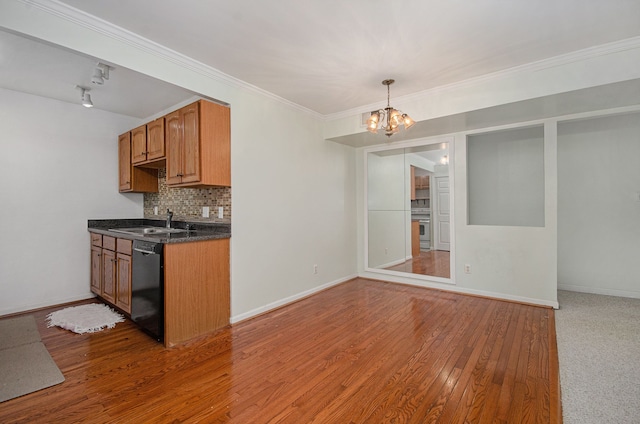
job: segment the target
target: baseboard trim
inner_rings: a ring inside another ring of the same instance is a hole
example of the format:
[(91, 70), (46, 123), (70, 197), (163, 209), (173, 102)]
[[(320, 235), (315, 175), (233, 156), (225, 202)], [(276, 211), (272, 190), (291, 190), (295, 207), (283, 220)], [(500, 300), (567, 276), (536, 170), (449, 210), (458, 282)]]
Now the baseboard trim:
[(58, 299), (53, 301), (42, 303), (27, 305), (16, 308), (9, 308), (0, 310), (0, 318), (10, 315), (32, 312), (33, 311), (46, 308), (60, 306), (70, 303), (76, 302), (89, 299), (95, 298), (95, 296), (92, 292), (87, 294), (61, 299)]
[(531, 298), (488, 291), (463, 288), (447, 283), (443, 283), (435, 281), (418, 280), (388, 275), (381, 273), (374, 273), (364, 271), (358, 277), (414, 286), (440, 290), (452, 292), (460, 294), (476, 296), (500, 300), (515, 302), (529, 305), (550, 307), (555, 309), (559, 308), (558, 302), (543, 299)]
[(564, 284), (558, 284), (558, 289), (568, 291), (586, 293), (604, 295), (620, 297), (635, 298), (640, 298), (640, 292), (612, 289), (610, 288), (588, 287), (576, 285)]
[(324, 290), (351, 280), (358, 277), (354, 274), (349, 276), (335, 280), (325, 284), (316, 287), (276, 301), (241, 314), (233, 315), (230, 319), (230, 323), (233, 324), (253, 318), (257, 316), (296, 302)]

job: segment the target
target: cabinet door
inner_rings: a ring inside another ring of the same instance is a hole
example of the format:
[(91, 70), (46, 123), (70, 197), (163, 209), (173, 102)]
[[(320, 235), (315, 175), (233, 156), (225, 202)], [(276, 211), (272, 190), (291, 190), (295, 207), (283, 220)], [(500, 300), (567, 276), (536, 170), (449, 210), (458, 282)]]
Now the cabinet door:
[(119, 163), (119, 191), (127, 191), (131, 190), (131, 143), (130, 134), (128, 131), (127, 133), (120, 135), (118, 141)]
[(116, 290), (116, 275), (117, 269), (116, 265), (115, 252), (103, 249), (102, 254), (102, 266), (103, 276), (102, 280), (103, 284), (102, 291), (102, 297), (108, 301), (115, 304)]
[(165, 157), (165, 132), (164, 117), (155, 120), (147, 125), (147, 160), (159, 159)]
[(166, 184), (179, 184), (182, 180), (182, 131), (180, 119), (180, 112), (179, 110), (165, 116), (166, 154), (167, 158), (166, 163)]
[(411, 226), (411, 235), (412, 241), (411, 245), (412, 257), (417, 258), (420, 253), (420, 225), (419, 221), (412, 221)]
[(195, 103), (185, 107), (180, 110), (180, 114), (183, 130), (183, 148), (182, 171), (182, 183), (197, 182), (201, 180), (200, 173), (201, 169), (200, 156), (200, 133), (199, 110), (199, 103)]
[(117, 252), (117, 282), (116, 305), (124, 311), (131, 314), (131, 274), (132, 270), (131, 265), (131, 256), (125, 255)]
[(414, 166), (410, 166), (410, 184), (411, 188), (410, 199), (412, 200), (416, 200), (416, 183), (415, 168)]
[(147, 143), (146, 124), (131, 131), (131, 162), (134, 164), (147, 160)]
[(91, 269), (90, 273), (91, 285), (91, 291), (99, 295), (101, 294), (102, 260), (102, 247), (92, 246), (91, 249)]

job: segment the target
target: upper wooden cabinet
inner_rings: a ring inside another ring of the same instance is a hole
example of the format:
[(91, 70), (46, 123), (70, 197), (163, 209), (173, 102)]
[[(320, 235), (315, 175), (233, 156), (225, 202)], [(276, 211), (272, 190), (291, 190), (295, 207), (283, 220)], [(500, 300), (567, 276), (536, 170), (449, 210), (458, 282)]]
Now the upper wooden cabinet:
[(131, 131), (132, 141), (132, 163), (136, 166), (158, 168), (165, 168), (165, 129), (164, 116), (147, 124), (139, 127)]
[(411, 189), (410, 198), (412, 200), (416, 200), (416, 185), (415, 168), (414, 166), (410, 166), (410, 191)]
[(230, 108), (201, 100), (165, 116), (166, 161), (167, 171), (167, 185), (177, 187), (230, 186), (231, 182), (230, 167)]
[(165, 158), (165, 120), (163, 116), (151, 122), (146, 125), (147, 143), (147, 160), (152, 161)]
[(137, 128), (136, 128), (131, 131), (131, 162), (135, 164), (146, 161), (147, 157), (147, 130), (146, 125), (143, 125)]
[(425, 175), (426, 176), (416, 176), (415, 179), (415, 188), (418, 189), (429, 189), (430, 187), (430, 181), (429, 176)]
[(158, 177), (157, 170), (134, 167), (131, 161), (132, 157), (132, 131), (119, 136), (118, 140), (119, 174), (119, 192), (158, 192)]
[(131, 134), (128, 132), (119, 136), (118, 143), (119, 169), (119, 192), (131, 191), (131, 176), (132, 172), (131, 157)]

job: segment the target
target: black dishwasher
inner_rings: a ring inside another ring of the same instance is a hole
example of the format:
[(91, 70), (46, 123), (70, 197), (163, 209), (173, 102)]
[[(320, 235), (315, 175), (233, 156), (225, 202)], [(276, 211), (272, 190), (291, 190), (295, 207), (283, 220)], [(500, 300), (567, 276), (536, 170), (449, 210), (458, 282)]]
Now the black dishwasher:
[(133, 240), (132, 277), (131, 319), (135, 322), (148, 334), (159, 341), (164, 341), (164, 300), (163, 243)]

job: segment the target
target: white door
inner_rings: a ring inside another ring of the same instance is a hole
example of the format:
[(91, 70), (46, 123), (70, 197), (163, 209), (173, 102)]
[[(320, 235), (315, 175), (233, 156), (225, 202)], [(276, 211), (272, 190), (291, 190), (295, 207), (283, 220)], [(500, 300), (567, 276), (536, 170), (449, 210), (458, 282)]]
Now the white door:
[(449, 176), (438, 176), (434, 178), (436, 182), (435, 186), (434, 219), (434, 248), (438, 250), (450, 251), (450, 203), (449, 180)]

